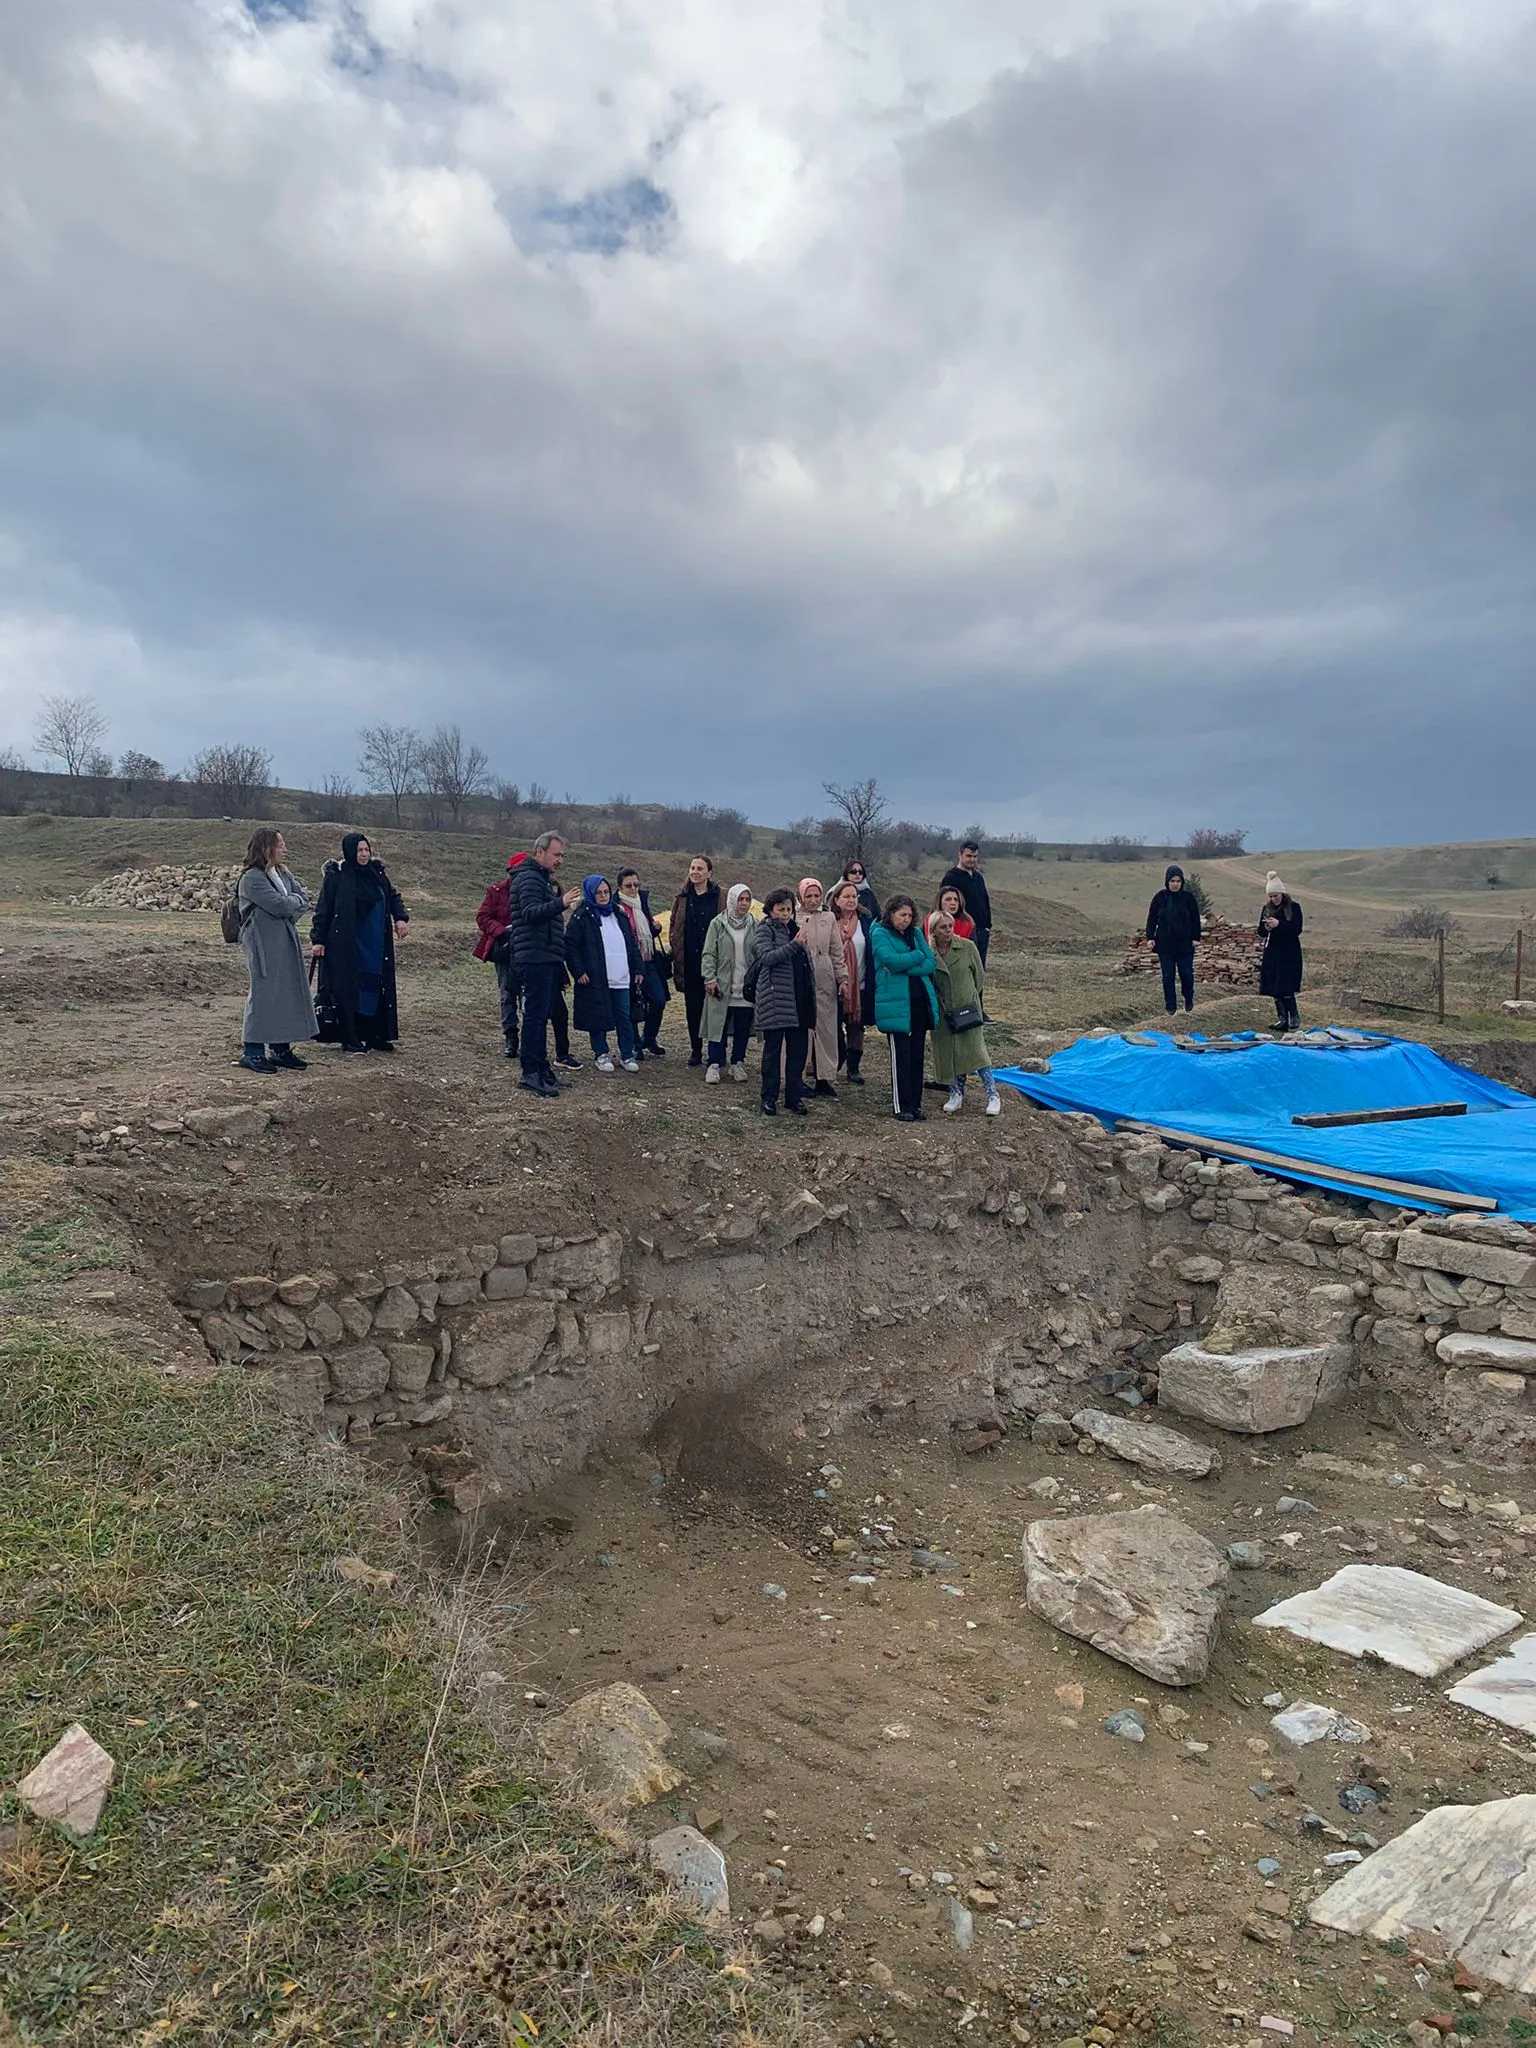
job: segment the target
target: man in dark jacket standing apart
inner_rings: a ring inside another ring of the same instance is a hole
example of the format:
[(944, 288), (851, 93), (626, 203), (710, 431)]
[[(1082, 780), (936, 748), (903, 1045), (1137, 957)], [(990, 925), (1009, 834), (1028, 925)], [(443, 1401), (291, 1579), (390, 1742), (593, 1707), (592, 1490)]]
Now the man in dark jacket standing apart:
[(1194, 1009), (1194, 946), (1200, 941), (1202, 929), (1198, 903), (1187, 886), (1182, 867), (1171, 863), (1166, 870), (1164, 887), (1151, 900), (1145, 930), (1146, 939), (1160, 959), (1166, 1013), (1176, 1014), (1175, 974), (1181, 987), (1186, 1011)]
[(941, 877), (940, 889), (953, 888), (958, 891), (966, 907), (966, 913), (975, 928), (972, 939), (985, 965), (991, 932), (992, 916), (988, 890), (979, 866), (980, 848), (975, 841), (968, 840), (959, 849), (956, 864)]
[(691, 1048), (689, 1066), (702, 1065), (703, 1044), (701, 1030), (705, 993), (701, 964), (704, 941), (711, 923), (721, 910), (721, 891), (712, 878), (712, 861), (701, 853), (690, 861), (686, 885), (676, 898), (672, 910), (669, 939), (675, 985), (683, 995)]
[(547, 1098), (557, 1098), (561, 1091), (547, 1058), (547, 1028), (564, 969), (564, 913), (580, 900), (581, 891), (573, 888), (562, 893), (554, 877), (563, 862), (564, 844), (559, 835), (548, 831), (536, 839), (530, 858), (512, 873), (509, 896), (513, 961), (522, 987), (521, 1088)]

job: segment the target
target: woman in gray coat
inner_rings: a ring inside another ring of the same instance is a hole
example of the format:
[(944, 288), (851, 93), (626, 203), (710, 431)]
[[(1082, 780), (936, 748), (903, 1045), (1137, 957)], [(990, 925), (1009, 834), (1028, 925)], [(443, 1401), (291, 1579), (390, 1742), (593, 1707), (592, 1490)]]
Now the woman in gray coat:
[(268, 1075), (280, 1068), (303, 1069), (309, 1064), (292, 1051), (293, 1040), (308, 1041), (317, 1036), (317, 1023), (296, 921), (308, 906), (307, 893), (286, 868), (287, 848), (281, 832), (263, 827), (252, 836), (237, 891), (241, 928), (241, 945), (250, 976), (250, 991), (244, 1015), (242, 1067)]

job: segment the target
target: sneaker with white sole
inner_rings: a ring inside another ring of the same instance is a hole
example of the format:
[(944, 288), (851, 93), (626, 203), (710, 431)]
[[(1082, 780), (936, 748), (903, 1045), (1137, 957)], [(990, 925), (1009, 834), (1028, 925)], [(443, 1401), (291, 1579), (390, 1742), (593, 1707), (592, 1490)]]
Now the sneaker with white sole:
[(953, 1086), (950, 1090), (943, 1107), (944, 1113), (955, 1113), (962, 1110), (964, 1102), (963, 1091), (957, 1086)]
[(601, 1073), (611, 1074), (615, 1072), (615, 1065), (611, 1056), (605, 1053), (597, 1057), (596, 1064), (596, 1070)]
[(719, 1065), (711, 1063), (706, 1070), (705, 1079), (707, 1085), (718, 1085), (722, 1079), (722, 1071)]
[(638, 1060), (633, 1058), (628, 1058), (621, 1061), (624, 1070), (631, 1073), (640, 1071), (640, 1064)]
[(985, 1113), (989, 1116), (996, 1116), (1000, 1114), (1002, 1105), (1000, 1094), (994, 1090), (988, 1097), (985, 1109)]
[(745, 1062), (738, 1062), (731, 1065), (727, 1071), (729, 1079), (738, 1082), (746, 1082), (748, 1078), (748, 1071)]

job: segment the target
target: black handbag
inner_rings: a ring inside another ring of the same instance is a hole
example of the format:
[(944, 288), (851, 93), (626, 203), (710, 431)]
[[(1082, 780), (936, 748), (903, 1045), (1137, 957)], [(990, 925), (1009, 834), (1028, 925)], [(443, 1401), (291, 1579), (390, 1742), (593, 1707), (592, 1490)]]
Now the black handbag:
[(947, 1019), (950, 1030), (957, 1035), (982, 1027), (984, 1020), (984, 1010), (978, 1005), (969, 1005), (949, 1013)]

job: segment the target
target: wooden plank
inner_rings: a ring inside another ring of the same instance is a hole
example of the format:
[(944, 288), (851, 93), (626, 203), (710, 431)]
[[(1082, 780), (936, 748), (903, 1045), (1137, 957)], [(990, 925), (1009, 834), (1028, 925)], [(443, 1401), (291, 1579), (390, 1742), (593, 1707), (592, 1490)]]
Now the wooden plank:
[(1129, 1118), (1118, 1127), (1148, 1132), (1164, 1140), (1220, 1157), (1236, 1159), (1263, 1167), (1280, 1177), (1299, 1175), (1305, 1179), (1320, 1176), (1369, 1193), (1402, 1197), (1456, 1210), (1497, 1211), (1496, 1199), (1355, 1172), (1322, 1162), (1295, 1158), (1258, 1148)]
[(1431, 1104), (1350, 1112), (1295, 1116), (1291, 1119), (1292, 1125), (1320, 1129), (1466, 1115), (1469, 1106), (1464, 1102), (1450, 1101)]

